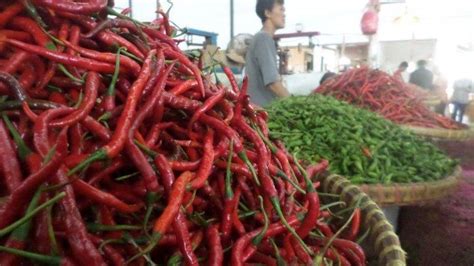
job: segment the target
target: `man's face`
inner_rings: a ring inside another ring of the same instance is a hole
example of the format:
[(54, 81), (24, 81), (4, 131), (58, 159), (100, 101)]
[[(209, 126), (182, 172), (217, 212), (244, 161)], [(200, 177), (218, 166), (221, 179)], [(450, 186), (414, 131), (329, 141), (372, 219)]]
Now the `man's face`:
[(271, 11), (267, 10), (266, 13), (267, 19), (270, 20), (275, 27), (277, 29), (281, 29), (285, 27), (285, 9), (283, 5), (276, 3)]

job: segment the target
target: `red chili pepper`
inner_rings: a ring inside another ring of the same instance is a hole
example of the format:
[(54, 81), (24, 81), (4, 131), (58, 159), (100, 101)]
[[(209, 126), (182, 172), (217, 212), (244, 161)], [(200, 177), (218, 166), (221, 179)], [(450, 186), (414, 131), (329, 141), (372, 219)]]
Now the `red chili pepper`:
[(63, 0), (35, 0), (35, 3), (39, 5), (44, 5), (44, 6), (56, 11), (63, 11), (76, 13), (83, 14), (91, 14), (102, 10), (107, 7), (107, 0), (92, 0), (86, 3), (81, 3), (71, 2)]
[(14, 39), (20, 41), (26, 42), (30, 42), (31, 40), (31, 36), (29, 33), (22, 31), (10, 30), (6, 30), (6, 29), (4, 30), (0, 30), (0, 36), (3, 36), (9, 39)]
[(223, 251), (221, 243), (221, 240), (219, 235), (218, 226), (214, 225), (210, 225), (206, 232), (206, 237), (208, 241), (208, 246), (209, 252), (207, 264), (211, 266), (215, 266), (222, 265), (224, 260), (223, 255)]
[(170, 201), (163, 212), (155, 223), (153, 230), (155, 237), (159, 238), (164, 234), (176, 216), (178, 212), (181, 205), (186, 186), (193, 175), (191, 172), (184, 172), (175, 182), (169, 196)]
[[(118, 250), (114, 248), (110, 245), (104, 245), (103, 248), (105, 254), (110, 261), (116, 266), (124, 265), (125, 264), (125, 260)], [(103, 242), (103, 240), (96, 236), (91, 234), (87, 235), (95, 245), (98, 246)]]
[[(237, 241), (234, 245), (232, 249), (232, 254), (231, 261), (232, 265), (244, 265), (245, 261), (242, 261), (243, 255), (244, 250), (254, 237), (258, 235), (261, 232), (262, 228), (252, 231), (241, 237)], [(268, 238), (286, 231), (286, 227), (279, 223), (275, 223), (270, 225), (264, 237)], [(298, 223), (298, 221), (295, 217), (290, 217), (287, 222), (292, 226)]]
[[(65, 186), (64, 188), (66, 195), (60, 203), (63, 220), (60, 220), (64, 223), (67, 239), (73, 255), (76, 259), (88, 265), (105, 265), (102, 257), (97, 249), (90, 240), (88, 236), (87, 230), (82, 219), (74, 197), (74, 192), (71, 186)], [(53, 178), (53, 182), (57, 184), (65, 184), (68, 180), (65, 168), (59, 170)]]
[(189, 90), (197, 86), (199, 86), (198, 85), (197, 81), (193, 79), (189, 79), (189, 80), (184, 81), (174, 86), (173, 87), (169, 92), (170, 93), (177, 96), (183, 94)]
[(27, 59), (30, 57), (30, 54), (24, 51), (18, 51), (13, 54), (8, 60), (9, 61), (1, 66), (0, 67), (0, 71), (2, 71), (11, 74), (16, 72), (25, 61)]
[(212, 167), (213, 166), (215, 153), (213, 148), (214, 132), (211, 130), (207, 132), (207, 133), (204, 139), (204, 149), (202, 157), (200, 161), (200, 166), (196, 174), (195, 178), (191, 181), (190, 185), (190, 189), (198, 189), (202, 187), (208, 178), (211, 173)]
[(349, 231), (346, 237), (344, 237), (348, 240), (354, 241), (359, 233), (361, 216), (361, 212), (360, 208), (356, 208), (354, 211), (354, 214), (351, 222), (351, 226)]
[(53, 158), (40, 169), (29, 176), (18, 186), (13, 190), (4, 204), (3, 213), (1, 213), (0, 228), (3, 228), (11, 222), (19, 213), (29, 200), (32, 195), (41, 184), (58, 170), (62, 162), (62, 159), (66, 152), (67, 146), (67, 128), (64, 128), (59, 135), (57, 141)]
[(233, 204), (234, 204), (233, 209), (232, 215), (231, 220), (232, 218), (232, 224), (235, 229), (239, 234), (241, 236), (245, 234), (246, 232), (246, 230), (242, 222), (239, 217), (238, 212), (238, 205), (240, 201), (241, 191), (240, 185), (236, 190), (234, 195)]
[(182, 64), (187, 67), (192, 71), (197, 82), (200, 90), (201, 95), (204, 96), (205, 94), (205, 88), (201, 75), (201, 71), (183, 54), (171, 49), (165, 49), (164, 52), (165, 52), (165, 56), (168, 56), (179, 61)]
[(113, 158), (117, 156), (126, 144), (126, 140), (133, 120), (135, 115), (136, 109), (140, 96), (145, 85), (149, 78), (151, 71), (151, 63), (156, 51), (151, 51), (145, 62), (140, 75), (130, 89), (130, 93), (128, 94), (127, 101), (119, 119), (115, 130), (109, 143), (91, 155), (83, 162), (69, 172), (69, 175), (73, 174), (78, 171), (81, 170), (89, 164), (95, 161), (109, 158)]
[(49, 38), (43, 31), (39, 25), (33, 20), (29, 18), (17, 16), (18, 17), (15, 17), (11, 20), (10, 25), (15, 28), (22, 30), (31, 34), (37, 44), (43, 47), (47, 47), (49, 45), (53, 45)]
[(206, 100), (202, 106), (194, 112), (189, 123), (188, 124), (188, 131), (190, 132), (192, 131), (192, 127), (195, 122), (199, 120), (200, 116), (208, 111), (213, 108), (216, 104), (222, 100), (225, 95), (225, 90), (220, 90), (214, 95)]
[(143, 206), (137, 205), (129, 205), (119, 200), (112, 195), (108, 193), (102, 191), (92, 186), (85, 182), (80, 179), (76, 179), (76, 180), (72, 182), (72, 186), (77, 193), (85, 196), (89, 199), (103, 205), (111, 207), (117, 209), (117, 211), (125, 213), (132, 213), (138, 211)]
[(271, 266), (275, 266), (277, 265), (277, 261), (273, 258), (264, 254), (259, 252), (255, 252), (251, 258), (250, 261), (263, 264), (264, 265)]
[[(81, 57), (73, 56), (63, 53), (53, 51), (40, 47), (36, 46), (13, 40), (6, 40), (6, 42), (15, 46), (30, 53), (33, 53), (41, 56), (58, 63), (66, 64), (80, 68), (101, 73), (105, 73), (109, 74), (114, 72), (114, 66), (110, 64), (97, 61), (90, 59), (86, 59)], [(121, 72), (126, 72), (126, 69), (121, 69)]]
[(22, 175), (20, 165), (17, 159), (17, 155), (10, 138), (8, 134), (8, 131), (3, 122), (4, 121), (0, 121), (0, 169), (3, 175), (4, 179), (4, 183), (11, 194), (21, 184), (22, 180)]
[[(128, 136), (126, 144), (126, 148), (132, 160), (141, 173), (145, 181), (147, 188), (150, 192), (157, 192), (158, 186), (157, 177), (154, 170), (148, 162), (146, 158), (140, 150), (135, 144), (133, 140), (134, 135), (139, 126), (143, 121), (150, 113), (153, 109), (162, 93), (164, 89), (165, 84), (164, 80), (166, 79), (170, 72), (173, 67), (173, 63), (172, 65), (162, 72), (160, 78), (157, 83), (151, 95), (144, 104), (142, 108), (138, 112), (128, 133)], [(162, 58), (162, 52), (159, 53), (159, 58)]]
[[(112, 64), (116, 62), (117, 55), (112, 53), (102, 53), (92, 50), (80, 47), (69, 42), (64, 40), (62, 40), (65, 45), (71, 49), (86, 57), (99, 61)], [(140, 66), (133, 60), (126, 56), (120, 55), (120, 64), (124, 67), (131, 71), (132, 75), (138, 76), (140, 71)]]
[(89, 114), (96, 103), (100, 81), (98, 73), (94, 72), (89, 72), (87, 76), (85, 87), (85, 95), (83, 100), (81, 104), (77, 109), (77, 111), (75, 111), (65, 117), (55, 121), (52, 121), (48, 124), (53, 127), (59, 127), (70, 126), (80, 121), (89, 115)]
[(0, 13), (0, 29), (4, 27), (9, 21), (23, 11), (23, 5), (20, 3), (15, 3), (10, 5), (6, 8)]

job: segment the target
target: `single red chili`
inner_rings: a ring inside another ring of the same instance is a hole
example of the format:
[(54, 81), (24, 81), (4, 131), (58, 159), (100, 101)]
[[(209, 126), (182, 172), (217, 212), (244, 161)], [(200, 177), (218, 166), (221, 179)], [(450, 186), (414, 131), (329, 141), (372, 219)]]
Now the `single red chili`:
[(132, 213), (138, 211), (143, 206), (139, 205), (130, 205), (123, 202), (119, 200), (111, 194), (104, 192), (85, 182), (80, 179), (76, 179), (76, 180), (72, 182), (72, 186), (77, 193), (85, 196), (89, 199), (103, 205), (111, 207), (117, 209), (117, 211), (125, 213)]
[(64, 0), (35, 0), (35, 3), (39, 5), (43, 5), (53, 10), (71, 12), (79, 14), (85, 14), (87, 15), (101, 11), (107, 7), (107, 0), (92, 0), (86, 3), (76, 2), (71, 2)]
[[(78, 52), (79, 54), (92, 59), (103, 62), (108, 63), (116, 63), (118, 51), (117, 54), (109, 53), (103, 53), (81, 47), (64, 40), (62, 40), (65, 45), (74, 51)], [(120, 65), (130, 70), (133, 76), (138, 76), (140, 72), (140, 66), (133, 60), (126, 56), (120, 55)]]
[(17, 189), (22, 182), (22, 175), (20, 165), (17, 159), (17, 155), (15, 149), (9, 136), (8, 131), (3, 122), (4, 121), (0, 121), (0, 169), (3, 175), (4, 179), (4, 183), (11, 194), (15, 189)]
[(200, 166), (196, 174), (195, 178), (191, 181), (190, 185), (190, 189), (198, 189), (202, 187), (208, 178), (211, 172), (213, 165), (215, 155), (213, 146), (214, 134), (213, 130), (209, 130), (204, 138), (204, 149), (202, 157), (200, 161)]
[(354, 211), (354, 214), (351, 222), (351, 226), (345, 238), (348, 240), (354, 241), (356, 238), (359, 232), (360, 226), (361, 216), (361, 212), (360, 208), (356, 208)]
[(50, 122), (49, 126), (55, 127), (59, 127), (70, 126), (82, 120), (87, 117), (96, 103), (98, 93), (98, 89), (100, 84), (100, 79), (98, 73), (94, 72), (89, 72), (87, 76), (85, 87), (85, 95), (83, 100), (77, 110), (63, 118)]
[(15, 3), (10, 5), (6, 8), (0, 13), (0, 29), (4, 27), (10, 20), (16, 16), (21, 12), (22, 12), (24, 7), (23, 6), (21, 3)]
[(215, 94), (211, 97), (206, 100), (203, 105), (194, 112), (189, 123), (188, 124), (188, 131), (190, 132), (192, 131), (192, 127), (195, 122), (199, 120), (200, 116), (213, 108), (218, 102), (222, 101), (222, 100), (225, 95), (225, 90), (222, 89)]
[(195, 87), (199, 85), (195, 79), (190, 79), (182, 82), (181, 82), (173, 87), (169, 92), (170, 93), (177, 96), (182, 94)]
[[(114, 66), (110, 64), (97, 61), (90, 59), (86, 59), (81, 57), (68, 55), (68, 54), (52, 51), (45, 48), (40, 47), (28, 44), (14, 40), (6, 40), (6, 42), (15, 46), (30, 53), (33, 53), (39, 55), (55, 62), (69, 65), (84, 69), (101, 73), (105, 73), (110, 74), (114, 72)], [(126, 72), (126, 69), (121, 69), (121, 72)]]
[(29, 18), (17, 16), (11, 20), (10, 25), (15, 28), (22, 30), (31, 34), (37, 44), (45, 48), (49, 46), (54, 45), (50, 40), (49, 38), (35, 21)]
[(20, 41), (26, 42), (30, 42), (31, 40), (31, 36), (29, 33), (22, 31), (11, 30), (3, 29), (5, 30), (0, 30), (0, 36), (3, 36), (10, 39), (14, 39)]
[(9, 61), (1, 66), (0, 67), (0, 71), (3, 71), (7, 73), (12, 74), (16, 72), (25, 61), (32, 55), (24, 51), (17, 51), (7, 60)]
[(219, 235), (218, 226), (216, 225), (210, 225), (206, 231), (206, 237), (207, 239), (209, 252), (207, 264), (211, 266), (215, 266), (222, 265), (224, 260), (223, 255), (223, 249), (221, 244), (221, 240)]

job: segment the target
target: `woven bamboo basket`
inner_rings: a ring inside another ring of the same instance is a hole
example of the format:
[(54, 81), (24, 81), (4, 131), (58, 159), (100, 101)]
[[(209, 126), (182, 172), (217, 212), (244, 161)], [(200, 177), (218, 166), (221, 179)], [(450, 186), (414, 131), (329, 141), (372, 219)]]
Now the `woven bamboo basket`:
[[(360, 203), (362, 213), (361, 228), (361, 232), (365, 232), (369, 230), (368, 236), (362, 244), (367, 256), (370, 265), (380, 265), (401, 266), (406, 265), (406, 258), (405, 253), (401, 247), (398, 236), (394, 232), (392, 225), (388, 222), (384, 214), (374, 201), (373, 201), (364, 193), (360, 189), (345, 178), (337, 175), (332, 175), (320, 178), (322, 192), (340, 195), (340, 200), (345, 202), (348, 206), (352, 206), (358, 202)], [(322, 201), (327, 202), (333, 201), (334, 198), (331, 199), (321, 196)]]
[(453, 173), (447, 177), (437, 181), (413, 183), (397, 183), (389, 185), (376, 184), (372, 185), (359, 185), (360, 189), (368, 195), (378, 204), (382, 206), (393, 205), (403, 206), (406, 205), (419, 205), (434, 201), (444, 197), (452, 193), (456, 188), (462, 175), (462, 171), (461, 167), (457, 167)]
[(448, 129), (434, 128), (414, 127), (416, 126), (403, 125), (402, 128), (409, 130), (418, 135), (431, 138), (449, 140), (468, 140), (474, 138), (474, 130), (472, 129), (452, 130)]

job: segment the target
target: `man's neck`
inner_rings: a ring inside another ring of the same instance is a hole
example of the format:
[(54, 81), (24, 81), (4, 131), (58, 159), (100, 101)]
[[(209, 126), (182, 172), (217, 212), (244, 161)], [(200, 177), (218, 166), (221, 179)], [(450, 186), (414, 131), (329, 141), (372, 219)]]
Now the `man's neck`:
[(268, 21), (264, 23), (262, 29), (264, 31), (271, 35), (272, 37), (274, 36), (277, 29), (276, 28), (271, 22)]

